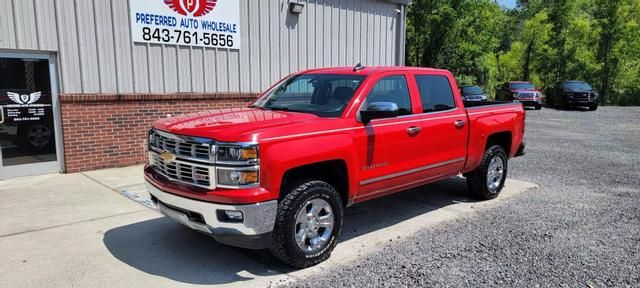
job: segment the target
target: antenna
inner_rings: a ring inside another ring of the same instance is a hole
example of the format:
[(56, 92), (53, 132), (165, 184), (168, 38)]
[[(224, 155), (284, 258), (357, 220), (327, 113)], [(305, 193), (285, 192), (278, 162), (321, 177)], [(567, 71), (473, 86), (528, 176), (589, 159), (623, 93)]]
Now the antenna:
[(360, 63), (358, 63), (353, 69), (354, 72), (357, 72), (366, 68), (365, 66), (364, 66)]

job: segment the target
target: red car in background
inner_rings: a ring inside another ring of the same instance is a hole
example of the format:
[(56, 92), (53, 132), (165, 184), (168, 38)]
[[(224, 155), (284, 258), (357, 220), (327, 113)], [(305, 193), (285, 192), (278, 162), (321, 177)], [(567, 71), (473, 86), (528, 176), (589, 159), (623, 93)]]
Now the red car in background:
[(543, 95), (541, 91), (531, 82), (523, 81), (511, 81), (502, 85), (496, 92), (496, 100), (499, 101), (518, 102), (523, 104), (526, 107), (533, 107), (537, 110), (540, 110), (542, 107), (543, 99)]

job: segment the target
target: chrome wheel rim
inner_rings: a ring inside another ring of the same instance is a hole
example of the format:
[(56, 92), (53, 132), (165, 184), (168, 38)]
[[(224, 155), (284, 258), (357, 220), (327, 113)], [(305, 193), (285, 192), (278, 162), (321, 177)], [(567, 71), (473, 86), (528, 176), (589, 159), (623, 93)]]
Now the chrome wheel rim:
[(297, 213), (294, 234), (295, 239), (298, 246), (301, 250), (307, 253), (316, 253), (326, 246), (331, 236), (334, 225), (334, 215), (330, 205), (328, 202), (322, 199), (314, 199), (306, 202)]
[(35, 147), (42, 147), (46, 146), (49, 142), (51, 134), (50, 130), (46, 127), (43, 125), (37, 125), (30, 128), (27, 135), (29, 143), (33, 145)]
[(490, 162), (487, 173), (487, 185), (489, 190), (492, 194), (497, 193), (499, 187), (501, 183), (504, 176), (504, 160), (498, 156), (494, 156)]

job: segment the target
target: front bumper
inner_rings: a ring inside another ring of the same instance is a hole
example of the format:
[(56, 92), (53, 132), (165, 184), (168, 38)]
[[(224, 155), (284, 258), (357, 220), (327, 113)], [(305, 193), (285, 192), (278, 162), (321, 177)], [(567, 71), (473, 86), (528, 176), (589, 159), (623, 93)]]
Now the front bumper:
[(523, 106), (528, 107), (533, 107), (537, 106), (542, 105), (542, 100), (540, 99), (517, 99), (519, 100), (514, 100), (514, 102), (518, 102), (523, 104)]
[[(179, 223), (196, 230), (212, 236), (216, 241), (228, 245), (251, 249), (264, 249), (270, 247), (277, 209), (277, 200), (245, 205), (234, 205), (220, 204), (196, 200), (174, 195), (163, 191), (147, 181), (146, 187), (156, 205), (159, 212)], [(221, 219), (221, 211), (241, 211), (243, 215), (243, 220), (240, 224)]]
[(572, 99), (568, 99), (566, 100), (568, 105), (575, 106), (590, 106), (596, 104), (597, 102), (595, 98), (574, 98)]

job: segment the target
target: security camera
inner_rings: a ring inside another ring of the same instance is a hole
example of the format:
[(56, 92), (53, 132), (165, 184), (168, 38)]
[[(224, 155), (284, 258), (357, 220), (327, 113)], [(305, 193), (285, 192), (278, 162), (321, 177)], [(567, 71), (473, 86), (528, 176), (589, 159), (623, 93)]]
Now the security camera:
[(403, 12), (399, 9), (395, 9), (395, 11), (397, 14), (401, 14)]

